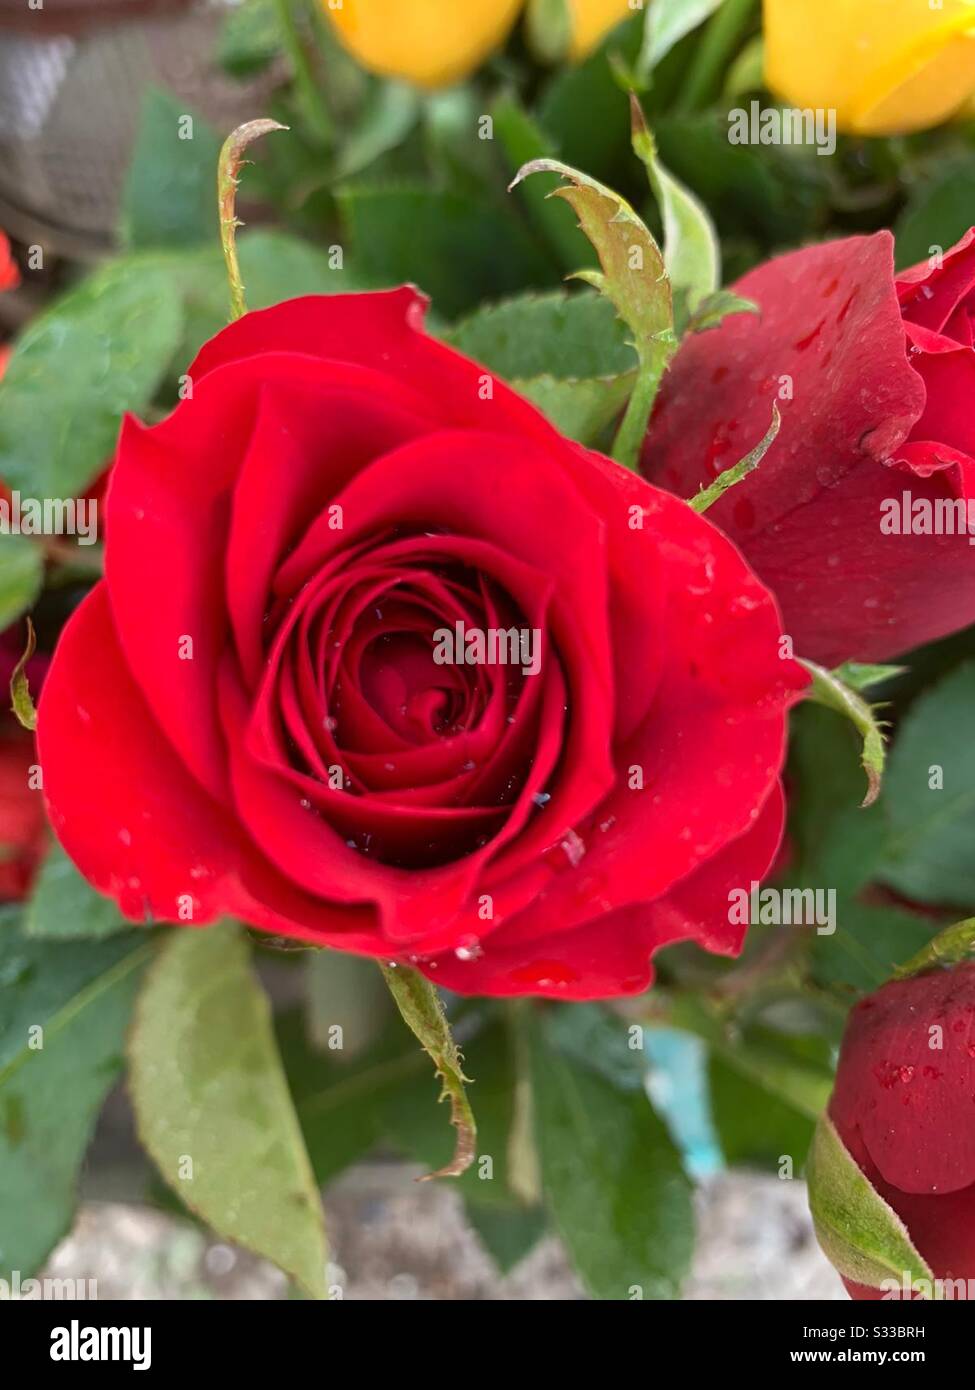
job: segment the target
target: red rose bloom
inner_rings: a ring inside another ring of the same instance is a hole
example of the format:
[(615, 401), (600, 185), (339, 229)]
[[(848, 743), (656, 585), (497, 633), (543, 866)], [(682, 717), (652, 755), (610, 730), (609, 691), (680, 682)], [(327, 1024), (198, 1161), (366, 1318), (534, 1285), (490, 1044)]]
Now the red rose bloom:
[[(903, 1220), (914, 1245), (938, 1279), (975, 1279), (975, 1127), (972, 1117), (975, 1088), (975, 965), (963, 965), (890, 983), (855, 1007), (848, 1021), (829, 1110), (841, 1140), (873, 1186)], [(886, 1291), (844, 1281), (853, 1299), (882, 1299)]]
[[(680, 937), (732, 953), (742, 932), (728, 922), (728, 889), (763, 875), (779, 846), (785, 710), (806, 677), (780, 655), (776, 603), (709, 521), (615, 464), (560, 437), (537, 411), (478, 366), (423, 334), (421, 298), (407, 288), (382, 294), (302, 299), (242, 318), (205, 347), (190, 372), (194, 394), (152, 430), (126, 420), (109, 489), (105, 577), (62, 634), (39, 708), (39, 740), (53, 825), (78, 867), (130, 917), (203, 923), (227, 913), (284, 936), (416, 964), (434, 979), (462, 992), (591, 998), (645, 988), (653, 950)], [(438, 663), (439, 633), (537, 633), (537, 662)]]
[(748, 274), (733, 288), (759, 305), (762, 317), (745, 314), (726, 319), (719, 329), (685, 339), (666, 379), (648, 436), (642, 465), (649, 480), (686, 498), (744, 455), (766, 432), (773, 400), (782, 410), (781, 432), (756, 472), (728, 493), (709, 513), (735, 542), (781, 603), (785, 624), (800, 653), (831, 666), (847, 658), (882, 660), (959, 629), (975, 620), (975, 559), (966, 534), (891, 534), (881, 530), (884, 503), (905, 495), (928, 503), (975, 496), (975, 232), (969, 232), (937, 269), (925, 265), (894, 280), (891, 234), (835, 241), (782, 256)]

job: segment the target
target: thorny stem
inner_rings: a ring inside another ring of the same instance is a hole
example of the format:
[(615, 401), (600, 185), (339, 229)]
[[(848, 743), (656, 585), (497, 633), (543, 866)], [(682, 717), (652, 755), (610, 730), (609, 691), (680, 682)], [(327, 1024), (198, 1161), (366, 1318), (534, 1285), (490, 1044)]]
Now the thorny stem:
[(676, 339), (673, 344), (663, 341), (653, 344), (649, 350), (641, 354), (640, 368), (623, 418), (614, 441), (612, 455), (615, 460), (632, 471), (636, 471), (651, 412), (667, 365), (676, 346)]
[(218, 203), (221, 243), (225, 260), (230, 291), (231, 309), (231, 322), (241, 318), (247, 311), (244, 287), (240, 271), (236, 242), (236, 228), (241, 225), (236, 216), (236, 196), (244, 152), (255, 141), (267, 133), (289, 129), (272, 119), (264, 118), (245, 123), (233, 131), (222, 147), (218, 163)]
[(402, 1017), (430, 1057), (443, 1084), (442, 1097), (450, 1100), (451, 1122), (457, 1131), (455, 1152), (452, 1160), (440, 1170), (422, 1177), (421, 1182), (438, 1177), (461, 1176), (473, 1162), (476, 1155), (476, 1124), (466, 1093), (462, 1062), (439, 996), (434, 986), (416, 971), (406, 966), (379, 962), (389, 989)]

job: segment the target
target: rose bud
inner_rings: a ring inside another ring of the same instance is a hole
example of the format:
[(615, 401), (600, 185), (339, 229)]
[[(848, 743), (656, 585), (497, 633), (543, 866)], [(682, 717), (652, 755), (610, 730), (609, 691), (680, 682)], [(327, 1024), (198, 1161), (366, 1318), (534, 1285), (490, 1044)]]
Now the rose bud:
[[(734, 314), (715, 330), (686, 337), (664, 382), (644, 451), (643, 469), (650, 481), (688, 498), (746, 452), (766, 429), (773, 400), (783, 413), (781, 431), (758, 468), (708, 511), (777, 596), (797, 653), (831, 666), (847, 659), (882, 660), (961, 629), (975, 620), (975, 561), (964, 511), (975, 480), (975, 355), (972, 350), (975, 303), (975, 233), (970, 232), (941, 261), (894, 276), (892, 237), (884, 232), (818, 245), (779, 257), (747, 274), (733, 289), (758, 305), (761, 314)], [(936, 534), (937, 507), (949, 513), (950, 533)]]
[[(524, 0), (418, 0), (347, 0), (338, 8), (322, 2), (343, 44), (365, 68), (383, 75), (404, 78), (425, 87), (442, 87), (466, 77), (505, 41), (524, 6)], [(576, 61), (594, 49), (610, 30), (634, 10), (629, 0), (566, 0), (569, 31), (568, 56)]]
[[(854, 1007), (847, 1023), (829, 1114), (841, 1142), (873, 1188), (905, 1225), (907, 1238), (937, 1280), (975, 1280), (975, 1125), (972, 1120), (975, 1091), (975, 964), (963, 964), (949, 970), (939, 969), (889, 983)], [(844, 1277), (847, 1289), (855, 1300), (918, 1295), (900, 1270), (872, 1287)], [(953, 1285), (952, 1297), (968, 1296), (973, 1284)], [(931, 1289), (920, 1286), (920, 1292), (931, 1297)]]
[(710, 520), (616, 464), (561, 437), (540, 413), (480, 367), (424, 334), (422, 299), (406, 288), (384, 293), (299, 299), (240, 319), (207, 344), (190, 371), (194, 392), (154, 429), (125, 421), (107, 498), (106, 573), (61, 634), (38, 711), (38, 736), (53, 826), (78, 868), (130, 918), (202, 925), (227, 913), (281, 936), (411, 963), (460, 992), (594, 998), (645, 989), (655, 949), (687, 937), (714, 951), (737, 952), (745, 928), (729, 921), (729, 889), (763, 876), (780, 846), (786, 710), (809, 680), (783, 650), (776, 602)]
[(783, 102), (802, 108), (835, 108), (840, 130), (867, 135), (895, 134), (926, 129), (953, 116), (975, 90), (975, 45), (971, 0), (795, 0), (764, 0), (765, 73), (768, 86)]

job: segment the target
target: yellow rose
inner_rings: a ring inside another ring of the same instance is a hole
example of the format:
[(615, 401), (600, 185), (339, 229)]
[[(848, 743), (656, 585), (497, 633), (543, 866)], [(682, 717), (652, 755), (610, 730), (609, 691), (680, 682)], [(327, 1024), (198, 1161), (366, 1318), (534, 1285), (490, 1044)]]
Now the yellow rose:
[[(345, 47), (368, 69), (379, 74), (403, 78), (428, 88), (443, 87), (468, 75), (505, 41), (526, 0), (321, 0)], [(570, 57), (582, 58), (632, 10), (628, 0), (567, 0), (572, 30)]]
[(903, 133), (928, 128), (953, 116), (975, 92), (975, 0), (859, 0), (764, 0), (765, 57), (767, 86), (785, 103), (804, 108), (836, 108), (838, 128), (852, 133), (876, 135)]
[(577, 61), (587, 56), (618, 23), (642, 7), (625, 0), (567, 0), (572, 30), (570, 57)]

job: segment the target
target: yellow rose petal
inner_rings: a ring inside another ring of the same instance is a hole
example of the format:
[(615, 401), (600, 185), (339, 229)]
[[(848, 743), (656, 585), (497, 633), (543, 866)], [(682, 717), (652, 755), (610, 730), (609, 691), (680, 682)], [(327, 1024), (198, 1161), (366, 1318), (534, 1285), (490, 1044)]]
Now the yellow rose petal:
[(344, 46), (368, 69), (379, 74), (402, 78), (430, 88), (445, 86), (470, 74), (505, 40), (522, 6), (522, 0), (340, 0), (321, 0)]
[(588, 55), (616, 25), (643, 8), (630, 0), (567, 0), (572, 28), (570, 56), (573, 60), (579, 60)]
[(941, 8), (932, 8), (928, 0), (764, 0), (766, 72), (768, 86), (781, 100), (800, 107), (836, 108), (839, 129), (854, 133), (895, 134), (928, 128), (952, 116), (975, 91), (975, 0), (945, 0)]

